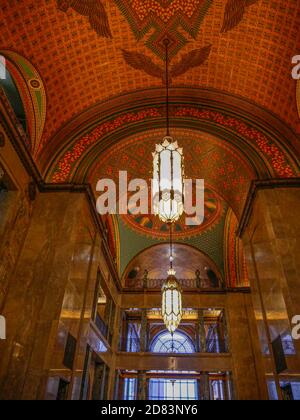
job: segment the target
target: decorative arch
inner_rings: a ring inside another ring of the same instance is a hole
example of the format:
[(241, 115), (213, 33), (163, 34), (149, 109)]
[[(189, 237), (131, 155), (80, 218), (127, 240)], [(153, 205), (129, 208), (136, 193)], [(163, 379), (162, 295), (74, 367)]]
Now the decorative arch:
[(224, 257), (225, 277), (226, 285), (229, 287), (249, 287), (249, 282), (245, 258), (242, 240), (238, 237), (237, 232), (239, 223), (237, 218), (232, 209), (229, 207), (227, 214), (225, 222), (224, 235)]
[[(202, 288), (217, 288), (222, 286), (223, 280), (220, 269), (210, 256), (194, 246), (188, 244), (178, 243), (174, 243), (173, 250), (175, 258), (174, 263), (174, 268), (177, 273), (176, 275), (179, 280), (192, 280), (196, 278), (196, 272), (198, 271)], [(154, 280), (158, 280), (155, 288), (161, 288), (160, 280), (165, 278), (169, 262), (169, 243), (163, 243), (154, 245), (140, 251), (128, 264), (123, 274), (122, 283), (125, 287), (136, 289), (143, 287), (143, 279), (146, 269), (148, 279)], [(217, 279), (218, 284), (212, 286), (210, 278), (210, 271), (214, 273)], [(155, 282), (152, 283), (155, 287)]]
[[(294, 132), (276, 117), (259, 107), (240, 98), (207, 89), (199, 89), (175, 88), (171, 94), (172, 101), (171, 106), (172, 126), (179, 128), (188, 128), (217, 135), (223, 140), (232, 144), (250, 161), (257, 170), (258, 178), (284, 178), (298, 176), (300, 172), (299, 139)], [(111, 146), (133, 134), (146, 132), (165, 126), (165, 110), (162, 91), (158, 89), (149, 89), (149, 91), (126, 95), (96, 106), (77, 117), (60, 131), (45, 148), (40, 156), (42, 165), (45, 170), (45, 175), (48, 182), (59, 183), (79, 182), (87, 179), (90, 167), (101, 154), (106, 152)], [(49, 156), (53, 157), (49, 164)], [(67, 145), (64, 139), (68, 139)]]
[(110, 250), (112, 256), (117, 265), (118, 270), (120, 273), (120, 244), (119, 229), (117, 220), (115, 215), (105, 215), (107, 216), (102, 216), (104, 224), (106, 229), (108, 241), (108, 243)]
[(46, 119), (46, 94), (43, 81), (40, 75), (36, 69), (27, 59), (16, 52), (8, 50), (0, 50), (0, 54), (6, 59), (7, 68), (12, 77), (17, 88), (23, 104), (26, 116), (26, 120), (30, 143), (28, 146), (33, 156), (36, 157), (40, 150), (40, 145)]

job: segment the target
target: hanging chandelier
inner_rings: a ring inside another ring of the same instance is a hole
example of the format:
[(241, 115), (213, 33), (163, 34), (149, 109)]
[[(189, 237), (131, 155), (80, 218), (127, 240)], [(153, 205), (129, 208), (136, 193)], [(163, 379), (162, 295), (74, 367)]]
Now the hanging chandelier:
[(184, 210), (184, 162), (183, 151), (173, 139), (170, 135), (169, 112), (169, 76), (168, 65), (169, 61), (168, 52), (169, 40), (165, 40), (166, 52), (166, 89), (167, 93), (166, 97), (167, 119), (167, 133), (161, 144), (156, 145), (156, 149), (153, 155), (153, 184), (152, 188), (153, 200), (153, 206), (154, 214), (158, 216), (163, 223), (174, 223), (180, 218)]
[(182, 290), (180, 285), (175, 276), (176, 273), (173, 267), (172, 224), (179, 220), (184, 211), (184, 162), (183, 151), (173, 139), (170, 135), (169, 112), (169, 73), (168, 68), (169, 60), (168, 49), (170, 40), (165, 40), (166, 52), (166, 101), (167, 131), (166, 135), (161, 144), (156, 145), (156, 149), (153, 155), (153, 206), (154, 214), (158, 216), (162, 222), (167, 223), (170, 228), (170, 268), (168, 271), (168, 276), (162, 287), (162, 316), (167, 329), (173, 335), (180, 323), (182, 316)]
[(170, 268), (168, 272), (168, 278), (164, 283), (162, 287), (162, 316), (167, 329), (172, 335), (176, 330), (181, 322), (182, 316), (182, 289), (180, 285), (175, 276), (176, 272), (173, 268), (173, 258), (172, 235), (172, 226), (170, 223)]
[(170, 270), (168, 273), (169, 275), (166, 281), (163, 285), (162, 290), (162, 312), (163, 320), (168, 331), (172, 334), (176, 331), (181, 321), (182, 315), (182, 291), (180, 286), (176, 278), (174, 273)]

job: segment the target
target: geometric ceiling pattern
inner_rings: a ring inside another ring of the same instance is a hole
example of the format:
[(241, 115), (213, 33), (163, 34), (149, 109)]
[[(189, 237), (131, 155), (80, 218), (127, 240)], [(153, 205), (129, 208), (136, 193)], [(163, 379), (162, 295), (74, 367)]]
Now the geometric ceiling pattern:
[[(176, 64), (185, 54), (208, 45), (212, 45), (209, 57), (204, 64), (174, 79), (173, 86), (211, 88), (237, 95), (274, 113), (289, 125), (296, 132), (300, 133), (299, 118), (297, 111), (295, 89), (296, 82), (291, 78), (291, 57), (298, 53), (296, 46), (300, 44), (300, 18), (298, 2), (291, 0), (258, 1), (245, 9), (241, 21), (231, 29), (222, 31), (227, 0), (212, 1), (206, 10), (203, 1), (185, 1), (183, 5), (190, 6), (189, 12), (179, 9), (177, 0), (148, 2), (110, 0), (102, 2), (109, 27), (106, 37), (94, 28), (89, 15), (77, 12), (73, 7), (67, 7), (67, 11), (60, 10), (56, 0), (2, 0), (0, 14), (1, 25), (0, 38), (1, 49), (12, 50), (26, 57), (42, 76), (47, 96), (47, 115), (41, 145), (48, 144), (56, 133), (75, 116), (96, 104), (127, 93), (162, 86), (160, 80), (140, 70), (130, 67), (124, 59), (122, 50), (135, 51), (149, 56), (154, 63), (161, 66), (163, 60), (146, 45), (152, 34), (168, 32), (171, 20), (175, 19), (177, 25), (171, 34), (180, 34), (188, 41), (171, 60)], [(140, 17), (136, 24), (150, 19), (152, 25), (149, 31), (138, 39), (130, 21), (133, 12)], [(172, 18), (167, 16), (158, 22), (154, 11), (144, 12), (146, 3), (152, 7), (173, 13)], [(200, 17), (193, 14), (193, 3), (197, 5), (197, 11), (205, 10)], [(191, 22), (196, 22), (197, 33), (191, 34)], [(134, 12), (133, 5), (138, 5)]]
[(212, 0), (187, 0), (183, 1), (179, 0), (172, 1), (166, 0), (116, 0), (116, 3), (128, 21), (137, 40), (142, 40), (150, 33), (151, 35), (145, 44), (153, 53), (164, 59), (165, 55), (165, 49), (164, 40), (168, 39), (170, 43), (169, 48), (169, 56), (172, 57), (178, 53), (188, 42), (188, 36), (196, 39), (202, 22), (212, 4)]

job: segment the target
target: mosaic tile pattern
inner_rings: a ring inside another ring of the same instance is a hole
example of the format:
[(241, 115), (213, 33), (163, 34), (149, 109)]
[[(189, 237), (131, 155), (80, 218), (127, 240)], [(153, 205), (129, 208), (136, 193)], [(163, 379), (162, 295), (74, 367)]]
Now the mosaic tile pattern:
[[(161, 81), (129, 67), (123, 59), (121, 49), (136, 50), (148, 54), (149, 50), (142, 42), (138, 43), (127, 20), (113, 1), (103, 1), (108, 18), (113, 39), (99, 37), (92, 28), (87, 18), (70, 9), (67, 13), (58, 10), (56, 0), (2, 0), (0, 14), (1, 25), (0, 38), (1, 48), (13, 50), (26, 57), (37, 69), (42, 76), (46, 89), (48, 104), (46, 123), (42, 143), (48, 142), (57, 130), (74, 116), (96, 103), (124, 93), (151, 87), (161, 87)], [(208, 63), (176, 79), (176, 85), (215, 88), (246, 98), (275, 113), (287, 123), (300, 133), (300, 127), (295, 94), (295, 82), (291, 77), (291, 57), (300, 52), (296, 49), (300, 44), (300, 4), (294, 0), (262, 0), (247, 9), (241, 24), (224, 34), (220, 34), (227, 0), (214, 0), (202, 23), (196, 40), (189, 39), (189, 44), (184, 47), (179, 55), (207, 45), (213, 45)], [(154, 55), (153, 60), (161, 65), (161, 60)]]

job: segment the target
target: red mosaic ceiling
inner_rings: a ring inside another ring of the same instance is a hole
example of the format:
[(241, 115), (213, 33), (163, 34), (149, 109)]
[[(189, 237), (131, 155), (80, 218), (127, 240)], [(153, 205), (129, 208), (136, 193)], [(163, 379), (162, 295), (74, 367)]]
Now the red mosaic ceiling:
[[(48, 107), (43, 142), (48, 142), (57, 130), (74, 116), (96, 103), (124, 93), (142, 89), (161, 86), (161, 80), (148, 74), (144, 71), (132, 68), (124, 59), (122, 50), (141, 53), (150, 58), (153, 63), (162, 66), (162, 60), (148, 42), (157, 27), (163, 34), (173, 21), (172, 35), (179, 44), (178, 53), (172, 60), (176, 64), (183, 55), (212, 45), (208, 59), (199, 67), (193, 68), (173, 79), (173, 85), (217, 88), (244, 97), (274, 112), (295, 129), (300, 132), (296, 103), (296, 82), (291, 79), (291, 57), (299, 53), (300, 43), (300, 4), (294, 0), (260, 0), (245, 8), (245, 1), (241, 2), (242, 12), (238, 18), (224, 25), (224, 17), (227, 0), (213, 0), (205, 10), (203, 1), (184, 1), (184, 9), (177, 0), (129, 1), (99, 1), (97, 7), (89, 7), (91, 0), (1, 0), (0, 19), (1, 23), (0, 48), (14, 50), (28, 58), (39, 71), (45, 83)], [(134, 12), (139, 16), (141, 22), (150, 19), (150, 26), (140, 27), (139, 40), (130, 20)], [(203, 16), (195, 15), (194, 9), (195, 5), (203, 10)], [(198, 25), (197, 33), (193, 33), (188, 23)], [(145, 9), (146, 2), (150, 6)]]
[(155, 31), (146, 42), (147, 47), (160, 57), (164, 57), (165, 53), (164, 41), (166, 38), (170, 41), (169, 52), (171, 58), (182, 48), (187, 44), (188, 40), (187, 35), (195, 39), (198, 34), (200, 26), (208, 10), (212, 3), (212, 0), (149, 0), (114, 0), (127, 19), (135, 35), (138, 40), (144, 38), (151, 28)]

